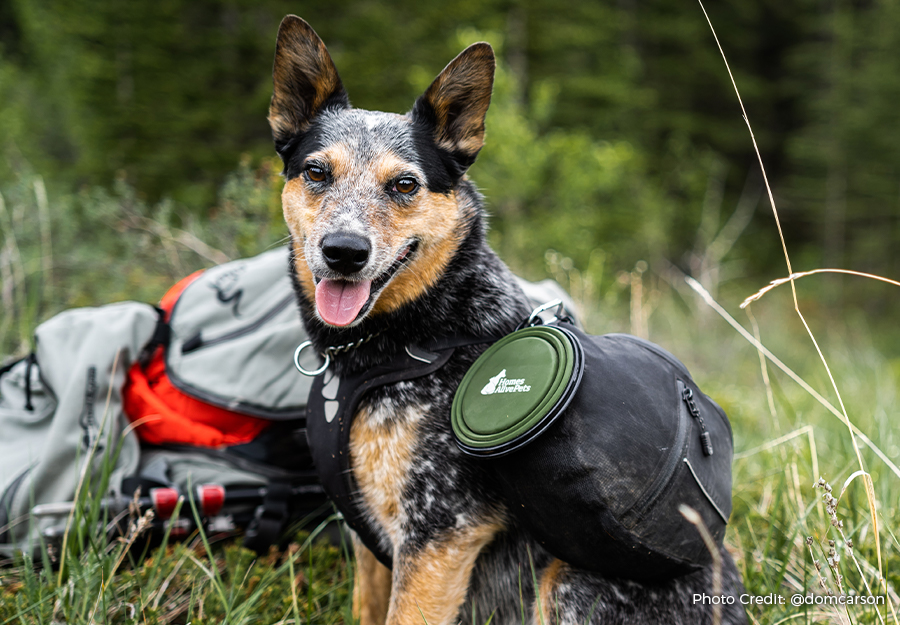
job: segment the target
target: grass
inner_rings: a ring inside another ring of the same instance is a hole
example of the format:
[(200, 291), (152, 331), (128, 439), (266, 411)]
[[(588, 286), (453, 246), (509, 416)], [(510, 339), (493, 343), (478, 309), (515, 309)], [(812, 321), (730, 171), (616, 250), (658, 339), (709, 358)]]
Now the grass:
[[(785, 372), (760, 358), (757, 348), (735, 330), (664, 263), (643, 263), (613, 279), (589, 267), (581, 271), (560, 253), (549, 251), (545, 256), (547, 271), (575, 295), (587, 326), (592, 332), (628, 331), (649, 336), (685, 361), (699, 385), (728, 411), (735, 431), (734, 507), (727, 538), (749, 593), (759, 597), (878, 591), (880, 566), (894, 605), (900, 577), (900, 533), (895, 522), (900, 494), (900, 475), (891, 464), (900, 462), (900, 439), (892, 426), (900, 363), (879, 352), (886, 336), (849, 307), (837, 318), (816, 306), (821, 276), (810, 276), (797, 284), (797, 296), (829, 362), (847, 414), (862, 433), (858, 457), (839, 409), (837, 416)], [(273, 167), (266, 165), (257, 171), (243, 166), (223, 190), (218, 207), (208, 221), (190, 220), (167, 203), (146, 207), (123, 183), (115, 192), (93, 191), (63, 198), (41, 192), (41, 179), (29, 174), (1, 190), (0, 293), (6, 313), (0, 321), (0, 354), (26, 353), (36, 321), (66, 307), (130, 298), (155, 301), (171, 283), (198, 267), (263, 250), (282, 241)], [(48, 563), (21, 558), (0, 568), (0, 623), (310, 623), (348, 622), (352, 563), (341, 550), (299, 533), (289, 549), (259, 558), (230, 541), (198, 534), (183, 542), (143, 549), (139, 516), (132, 516), (123, 539), (107, 545), (97, 507), (85, 505), (91, 512), (76, 516), (64, 574), (54, 573)], [(719, 285), (717, 297), (742, 325), (833, 407), (841, 404), (800, 320), (793, 314), (794, 300), (788, 289), (774, 289), (743, 312), (737, 304), (759, 286)], [(763, 604), (747, 606), (754, 623), (894, 623), (889, 607)], [(860, 463), (872, 478), (877, 534), (871, 515)], [(821, 475), (832, 491), (816, 485)], [(835, 497), (836, 505), (827, 505), (825, 494)], [(86, 488), (84, 503), (95, 502)]]
[(208, 623), (344, 623), (349, 619), (349, 586), (344, 558), (339, 549), (324, 541), (314, 543), (307, 533), (299, 533), (286, 551), (261, 557), (233, 542), (209, 545), (199, 537), (175, 544), (166, 544), (148, 553), (135, 549), (129, 536), (107, 548), (97, 545), (73, 562), (69, 573), (61, 585), (50, 568), (35, 570), (34, 563), (25, 557), (5, 568), (0, 593), (0, 623), (144, 623), (148, 624), (191, 623), (196, 625)]

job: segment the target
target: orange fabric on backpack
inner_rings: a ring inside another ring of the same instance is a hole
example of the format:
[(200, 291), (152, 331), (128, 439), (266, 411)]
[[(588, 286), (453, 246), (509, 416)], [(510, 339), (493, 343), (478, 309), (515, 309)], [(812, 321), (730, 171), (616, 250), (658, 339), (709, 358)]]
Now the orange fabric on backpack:
[(185, 288), (200, 276), (205, 270), (199, 270), (183, 278), (170, 288), (165, 294), (160, 301), (160, 307), (166, 312), (166, 321), (168, 322), (175, 304)]
[[(184, 444), (203, 447), (220, 447), (246, 443), (253, 440), (270, 425), (270, 421), (232, 411), (212, 405), (185, 394), (172, 384), (165, 371), (164, 348), (158, 347), (145, 370), (136, 362), (129, 371), (123, 395), (123, 408), (130, 421), (136, 425), (135, 432), (142, 441), (149, 444)], [(165, 294), (160, 303), (168, 321), (175, 304), (184, 289), (203, 272), (198, 271), (179, 281)]]

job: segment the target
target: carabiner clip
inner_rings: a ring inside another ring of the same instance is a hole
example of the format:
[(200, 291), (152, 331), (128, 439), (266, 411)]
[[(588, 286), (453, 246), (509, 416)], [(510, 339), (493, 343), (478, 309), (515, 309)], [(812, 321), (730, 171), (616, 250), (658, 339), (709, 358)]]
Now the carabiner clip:
[(525, 327), (532, 327), (532, 326), (544, 324), (544, 322), (539, 315), (543, 312), (555, 308), (557, 308), (554, 318), (549, 321), (548, 323), (558, 320), (562, 315), (564, 308), (564, 302), (560, 299), (555, 299), (540, 306), (534, 309), (526, 322)]

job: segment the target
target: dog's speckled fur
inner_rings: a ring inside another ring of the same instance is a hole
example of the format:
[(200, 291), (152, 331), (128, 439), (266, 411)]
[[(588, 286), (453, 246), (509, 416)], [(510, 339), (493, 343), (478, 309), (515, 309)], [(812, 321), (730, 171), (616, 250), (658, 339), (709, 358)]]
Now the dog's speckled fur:
[[(366, 369), (401, 351), (405, 345), (452, 335), (486, 336), (508, 333), (530, 310), (511, 273), (486, 244), (482, 199), (465, 175), (484, 142), (484, 118), (490, 99), (494, 66), (493, 52), (487, 44), (472, 45), (448, 65), (406, 116), (352, 109), (329, 54), (315, 32), (301, 19), (289, 15), (280, 26), (274, 69), (274, 91), (269, 118), (286, 177), (283, 205), (293, 247), (291, 269), (305, 326), (318, 350), (376, 335), (364, 346), (333, 358), (338, 375)], [(641, 584), (576, 570), (550, 556), (518, 527), (494, 492), (480, 464), (459, 452), (451, 436), (449, 412), (455, 387), (484, 346), (459, 348), (445, 367), (427, 377), (380, 387), (364, 398), (351, 430), (351, 465), (364, 500), (365, 514), (383, 549), (393, 557), (393, 569), (388, 573), (360, 542), (355, 544), (359, 566), (354, 608), (364, 623), (418, 624), (485, 623), (504, 625), (515, 623), (710, 623), (710, 606), (692, 605), (692, 594), (712, 591), (709, 569), (660, 584)], [(316, 311), (316, 283), (321, 280), (373, 280), (372, 293), (354, 320), (343, 328), (327, 325)], [(365, 265), (351, 273), (338, 272), (322, 253), (322, 238), (335, 232), (365, 239), (372, 246)], [(737, 596), (744, 591), (731, 558), (724, 551), (723, 592)], [(725, 606), (723, 623), (745, 623), (742, 608)]]

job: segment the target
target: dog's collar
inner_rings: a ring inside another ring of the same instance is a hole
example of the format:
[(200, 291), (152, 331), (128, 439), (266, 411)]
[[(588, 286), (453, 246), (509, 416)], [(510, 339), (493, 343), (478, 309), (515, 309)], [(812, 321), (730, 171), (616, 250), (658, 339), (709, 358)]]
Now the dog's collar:
[(307, 348), (312, 346), (312, 341), (308, 340), (300, 344), (295, 351), (294, 356), (294, 362), (295, 366), (301, 374), (311, 377), (317, 376), (325, 372), (330, 365), (332, 356), (342, 353), (351, 351), (360, 347), (379, 335), (382, 331), (377, 331), (366, 336), (356, 341), (340, 345), (328, 346), (320, 353), (325, 362), (317, 369), (313, 370), (308, 370), (303, 367), (300, 362), (300, 358), (303, 351)]

